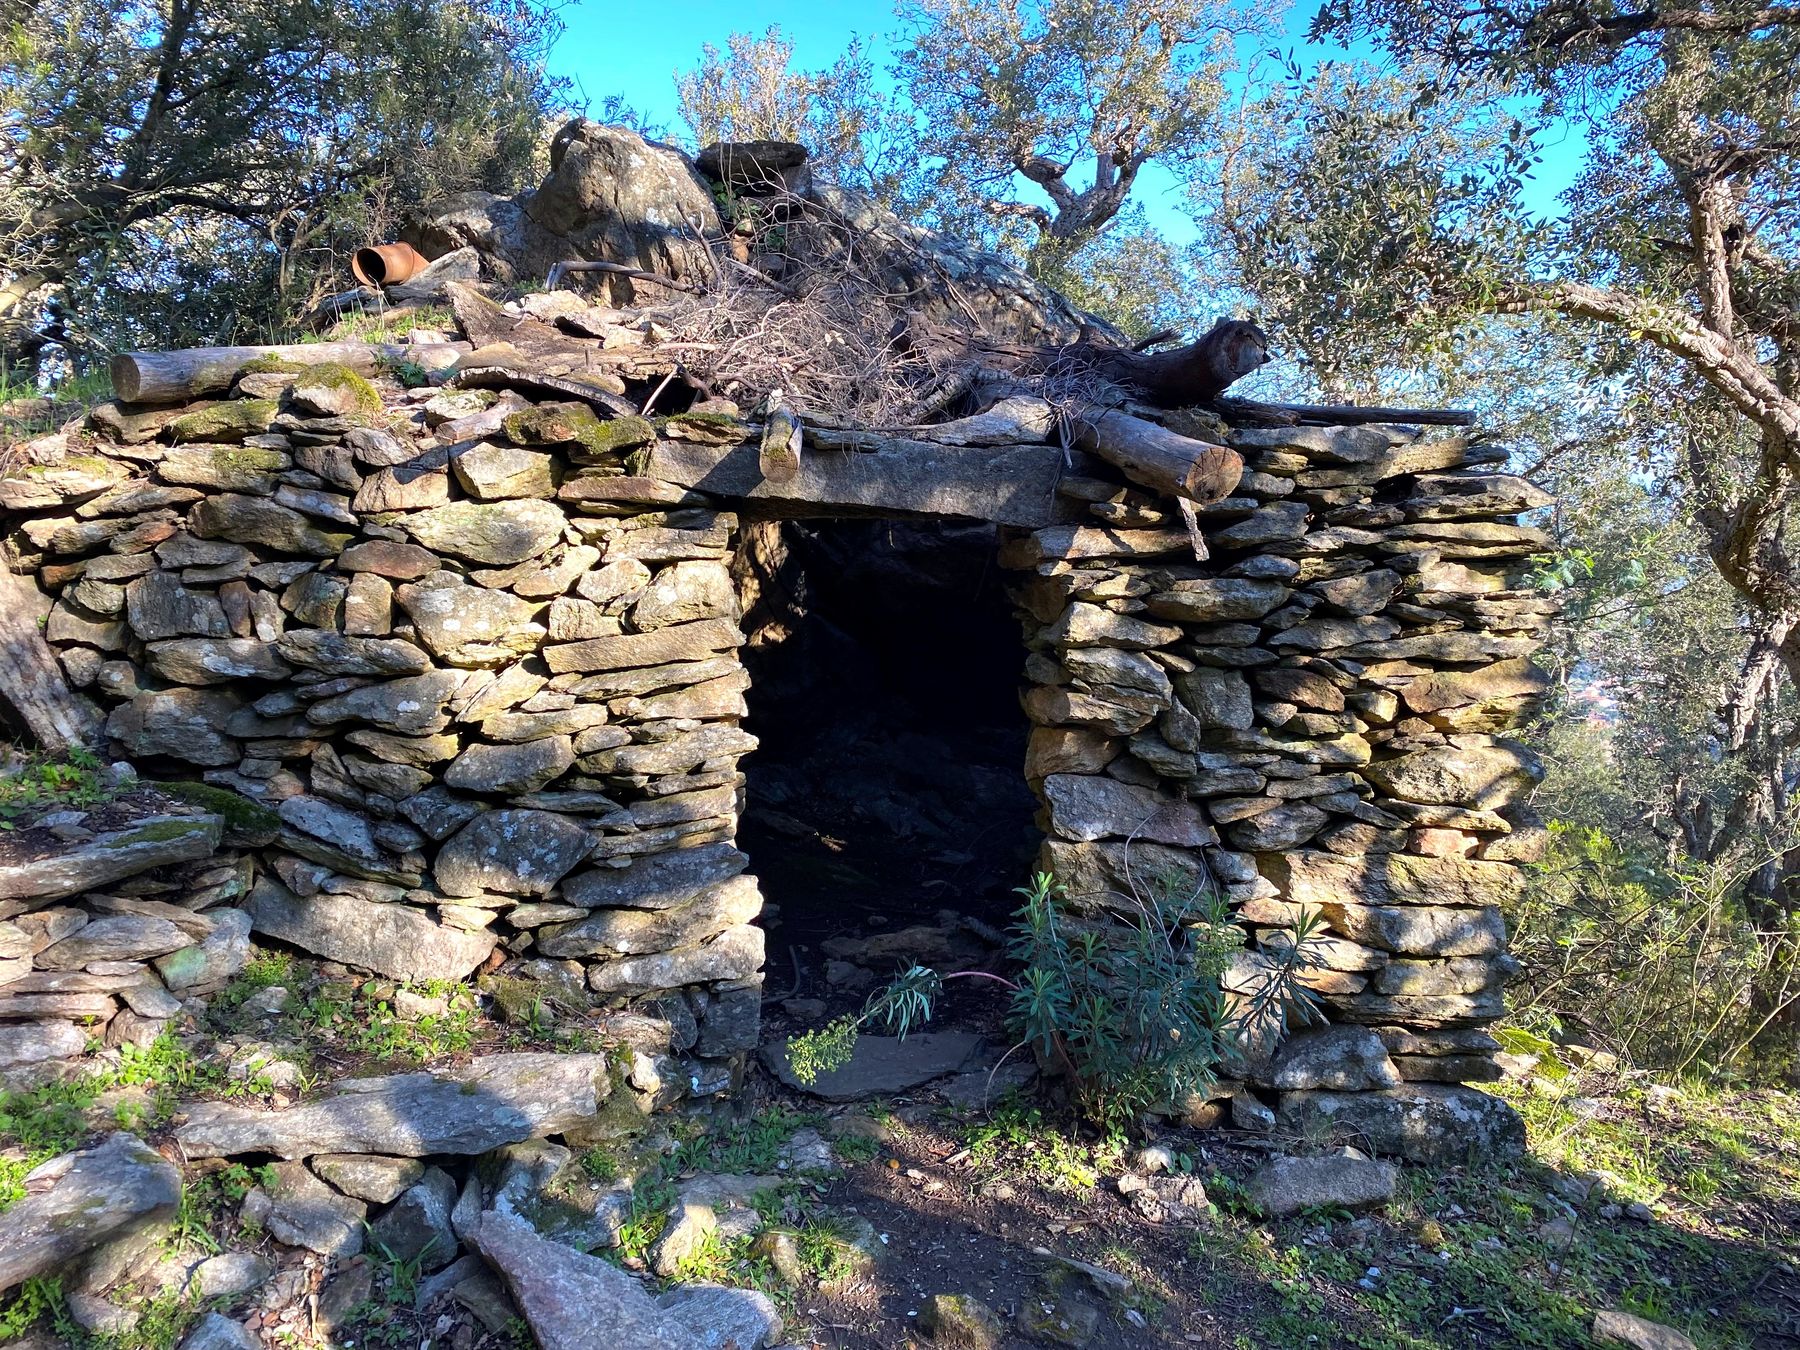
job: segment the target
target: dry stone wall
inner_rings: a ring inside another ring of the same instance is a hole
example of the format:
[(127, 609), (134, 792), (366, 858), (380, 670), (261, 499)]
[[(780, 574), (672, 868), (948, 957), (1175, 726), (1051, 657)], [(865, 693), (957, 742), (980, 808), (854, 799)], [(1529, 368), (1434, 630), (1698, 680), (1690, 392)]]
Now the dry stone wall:
[(1090, 911), (1128, 906), (1160, 884), (1223, 889), (1250, 937), (1226, 984), (1242, 995), (1267, 978), (1305, 913), (1322, 917), (1309, 983), (1333, 1026), (1301, 1035), (1251, 1065), (1253, 1084), (1278, 1091), (1283, 1120), (1347, 1119), (1368, 1136), (1419, 1154), (1464, 1111), (1511, 1138), (1485, 1096), (1446, 1086), (1498, 1078), (1488, 1025), (1503, 1012), (1503, 987), (1513, 972), (1501, 910), (1542, 848), (1543, 830), (1521, 799), (1542, 774), (1535, 757), (1503, 733), (1532, 711), (1546, 683), (1531, 663), (1554, 603), (1522, 582), (1528, 559), (1550, 541), (1516, 517), (1550, 499), (1503, 468), (1505, 452), (1464, 435), (1385, 426), (1231, 429), (1189, 423), (1182, 429), (1231, 443), (1247, 463), (1235, 496), (1199, 511), (1207, 558), (1199, 563), (1174, 505), (1100, 478), (1066, 479), (1062, 494), (1089, 502), (1089, 522), (1015, 533), (1002, 557), (1023, 574), (1016, 588), (1030, 644), (1024, 705), (1034, 724), (1026, 772), (1045, 803), (1044, 863)]
[[(42, 455), (0, 480), (15, 559), (53, 599), (45, 631), (72, 683), (101, 705), (111, 746), (160, 779), (197, 779), (237, 856), (188, 911), (187, 946), (218, 928), (241, 958), (244, 930), (393, 980), (518, 978), (563, 1003), (636, 1003), (654, 1032), (633, 1084), (655, 1100), (727, 1090), (757, 1036), (764, 950), (758, 887), (735, 844), (747, 679), (731, 568), (739, 502), (651, 476), (657, 448), (754, 445), (761, 432), (724, 408), (607, 420), (518, 379), (502, 389), (376, 385), (337, 365), (292, 369), (264, 359), (238, 374), (227, 397), (180, 409), (105, 407), (92, 420), (100, 443)], [(1199, 510), (1200, 550), (1173, 505), (1079, 455), (1037, 529), (1003, 528), (1001, 550), (1026, 627), (1023, 710), (1035, 725), (1025, 772), (1044, 803), (1044, 861), (1079, 907), (1101, 915), (1161, 881), (1224, 889), (1248, 933), (1229, 988), (1251, 991), (1309, 912), (1324, 921), (1309, 975), (1330, 1022), (1254, 1059), (1246, 1078), (1292, 1126), (1343, 1119), (1388, 1151), (1433, 1156), (1512, 1129), (1462, 1084), (1494, 1077), (1492, 1022), (1511, 970), (1501, 913), (1542, 836), (1520, 799), (1540, 774), (1535, 759), (1503, 734), (1535, 705), (1544, 683), (1529, 661), (1551, 611), (1521, 574), (1548, 538), (1516, 520), (1546, 498), (1503, 470), (1504, 452), (1465, 434), (1380, 426), (1235, 429), (1196, 413), (1148, 414), (1189, 436), (1233, 445), (1248, 466), (1233, 497)], [(0, 1017), (7, 977), (65, 968), (53, 939), (0, 963)], [(109, 951), (139, 972), (168, 951)], [(1264, 1108), (1243, 1088), (1240, 1120)]]
[[(53, 601), (44, 631), (73, 684), (102, 705), (110, 748), (226, 816), (228, 841), (253, 848), (253, 882), (199, 902), (236, 904), (230, 927), (393, 980), (461, 980), (489, 972), (535, 982), (562, 1007), (655, 995), (657, 1071), (638, 1084), (660, 1098), (722, 1090), (757, 1034), (763, 949), (758, 888), (734, 844), (745, 685), (736, 597), (727, 567), (736, 519), (675, 488), (648, 505), (607, 501), (629, 447), (659, 434), (647, 421), (599, 437), (585, 404), (534, 408), (513, 393), (377, 387), (342, 367), (250, 369), (228, 398), (190, 411), (101, 410), (98, 450), (14, 471), (4, 504), (25, 513), (10, 542)], [(705, 416), (664, 422), (663, 434), (718, 433)], [(35, 955), (38, 970), (66, 967), (52, 944)], [(158, 957), (161, 951), (116, 950), (114, 961)]]

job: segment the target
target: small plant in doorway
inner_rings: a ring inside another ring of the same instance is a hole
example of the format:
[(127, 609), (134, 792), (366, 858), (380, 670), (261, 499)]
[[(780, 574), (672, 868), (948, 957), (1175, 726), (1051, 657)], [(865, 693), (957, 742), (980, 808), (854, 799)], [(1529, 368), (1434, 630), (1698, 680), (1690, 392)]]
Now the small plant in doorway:
[(982, 969), (944, 972), (915, 964), (871, 996), (861, 1010), (791, 1040), (787, 1054), (794, 1076), (805, 1085), (850, 1061), (861, 1032), (875, 1027), (902, 1038), (931, 1018), (946, 982), (963, 978), (996, 982), (1011, 992), (1010, 1023), (1021, 1047), (1065, 1079), (1079, 1113), (1103, 1128), (1118, 1128), (1155, 1103), (1179, 1100), (1212, 1084), (1221, 1067), (1235, 1063), (1252, 1040), (1282, 1033), (1290, 1019), (1311, 1020), (1317, 1000), (1300, 978), (1313, 967), (1318, 915), (1305, 915), (1281, 950), (1261, 953), (1261, 967), (1241, 992), (1226, 992), (1222, 980), (1246, 940), (1226, 898), (1215, 888), (1164, 875), (1141, 887), (1106, 922), (1072, 913), (1054, 877), (1041, 872), (1017, 892), (1025, 898), (1012, 924), (1009, 954), (1021, 967), (1016, 979)]

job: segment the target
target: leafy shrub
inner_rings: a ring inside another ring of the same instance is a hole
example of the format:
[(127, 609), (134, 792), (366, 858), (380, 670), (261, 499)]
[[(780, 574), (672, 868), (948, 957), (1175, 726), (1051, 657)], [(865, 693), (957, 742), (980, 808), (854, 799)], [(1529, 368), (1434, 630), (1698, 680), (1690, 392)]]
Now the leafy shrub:
[(1051, 875), (1042, 872), (1017, 892), (1025, 898), (1012, 927), (1009, 955), (1022, 969), (1017, 981), (984, 971), (938, 972), (915, 965), (869, 999), (862, 1011), (791, 1042), (789, 1064), (802, 1083), (849, 1060), (860, 1028), (874, 1024), (902, 1037), (930, 1017), (946, 979), (973, 978), (997, 981), (1012, 991), (1010, 1023), (1022, 1046), (1067, 1080), (1077, 1110), (1095, 1124), (1117, 1127), (1158, 1102), (1175, 1101), (1211, 1085), (1220, 1067), (1238, 1061), (1249, 1038), (1282, 1030), (1291, 1011), (1310, 1018), (1314, 997), (1298, 980), (1311, 965), (1311, 940), (1318, 920), (1309, 917), (1283, 952), (1271, 954), (1265, 971), (1249, 994), (1228, 995), (1221, 981), (1246, 939), (1223, 894), (1209, 886), (1190, 890), (1174, 877), (1157, 878), (1107, 921), (1082, 918), (1069, 912)]
[(59, 1276), (38, 1276), (25, 1279), (11, 1299), (0, 1304), (0, 1343), (9, 1342), (23, 1335), (41, 1322), (50, 1321), (62, 1329), (68, 1326), (62, 1286)]
[(1715, 1079), (1740, 1078), (1754, 1071), (1770, 1076), (1792, 1066), (1793, 1045), (1777, 1046), (1774, 1034), (1800, 1014), (1800, 915), (1757, 924), (1742, 904), (1743, 865), (1691, 864), (1681, 868), (1633, 854), (1601, 831), (1552, 822), (1547, 857), (1531, 871), (1525, 896), (1510, 915), (1513, 952), (1524, 968), (1524, 981), (1513, 997), (1515, 1021), (1554, 1037), (1568, 1034), (1613, 1049), (1637, 1065)]

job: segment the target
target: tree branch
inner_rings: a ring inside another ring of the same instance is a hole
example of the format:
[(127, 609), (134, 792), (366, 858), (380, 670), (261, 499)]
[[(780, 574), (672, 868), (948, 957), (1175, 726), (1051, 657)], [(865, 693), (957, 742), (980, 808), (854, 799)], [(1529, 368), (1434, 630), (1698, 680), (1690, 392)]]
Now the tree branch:
[(1756, 423), (1765, 434), (1776, 434), (1785, 448), (1800, 440), (1800, 406), (1786, 396), (1756, 359), (1727, 338), (1701, 325), (1690, 316), (1643, 297), (1577, 282), (1521, 283), (1505, 287), (1484, 306), (1493, 313), (1507, 314), (1552, 311), (1637, 331), (1657, 346), (1688, 361), (1700, 375), (1721, 392), (1735, 409)]

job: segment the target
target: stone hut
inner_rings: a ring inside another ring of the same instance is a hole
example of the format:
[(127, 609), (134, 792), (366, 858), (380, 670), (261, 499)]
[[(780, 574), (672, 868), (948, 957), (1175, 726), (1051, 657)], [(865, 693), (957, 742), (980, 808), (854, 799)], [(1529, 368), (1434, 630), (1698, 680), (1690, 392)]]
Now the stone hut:
[[(0, 899), (0, 1015), (16, 1032), (13, 1072), (75, 1053), (89, 1027), (140, 1040), (230, 978), (255, 937), (398, 981), (495, 979), (538, 987), (547, 1001), (619, 1010), (634, 1048), (630, 1082), (644, 1108), (732, 1090), (759, 1038), (767, 954), (755, 862), (736, 846), (754, 689), (742, 655), (759, 551), (780, 521), (847, 516), (972, 529), (990, 544), (1022, 630), (1016, 684), (1030, 736), (1020, 772), (1040, 806), (1041, 861), (1085, 913), (1102, 916), (1156, 876), (1224, 888), (1248, 937), (1227, 986), (1252, 989), (1309, 911), (1326, 925), (1311, 982), (1330, 1019), (1258, 1064), (1250, 1088), (1290, 1126), (1346, 1119), (1381, 1150), (1428, 1158), (1518, 1137), (1502, 1107), (1463, 1085), (1495, 1077), (1493, 1022), (1511, 969), (1502, 914), (1543, 834), (1522, 801), (1540, 768), (1507, 734), (1544, 688), (1530, 661), (1551, 608), (1521, 577), (1548, 537), (1517, 518), (1547, 502), (1472, 430), (1211, 409), (1126, 405), (1123, 414), (1207, 455), (1211, 489), (1180, 499), (1146, 485), (1141, 468), (1067, 443), (1058, 418), (940, 411), (900, 431), (828, 425), (772, 400), (753, 408), (687, 384), (681, 350), (652, 306), (701, 268), (696, 249), (644, 224), (668, 205), (617, 152), (623, 133), (582, 124), (566, 137), (552, 181), (518, 202), (469, 201), (419, 233), (458, 325), (388, 346), (336, 343), (122, 357), (117, 394), (78, 437), (41, 445), (0, 480), (12, 567), (44, 596), (43, 640), (105, 746), (186, 806), (102, 840), (162, 864), (122, 887), (88, 840), (41, 864), (68, 874), (30, 899)], [(902, 280), (916, 310), (986, 287), (1001, 340), (1073, 341), (1080, 316), (995, 260), (938, 246)], [(611, 261), (601, 294), (552, 290), (496, 302), (476, 278), (516, 279), (568, 258)], [(713, 156), (712, 178), (658, 147), (682, 212), (706, 213), (734, 170)], [(784, 193), (842, 201), (787, 169)]]

